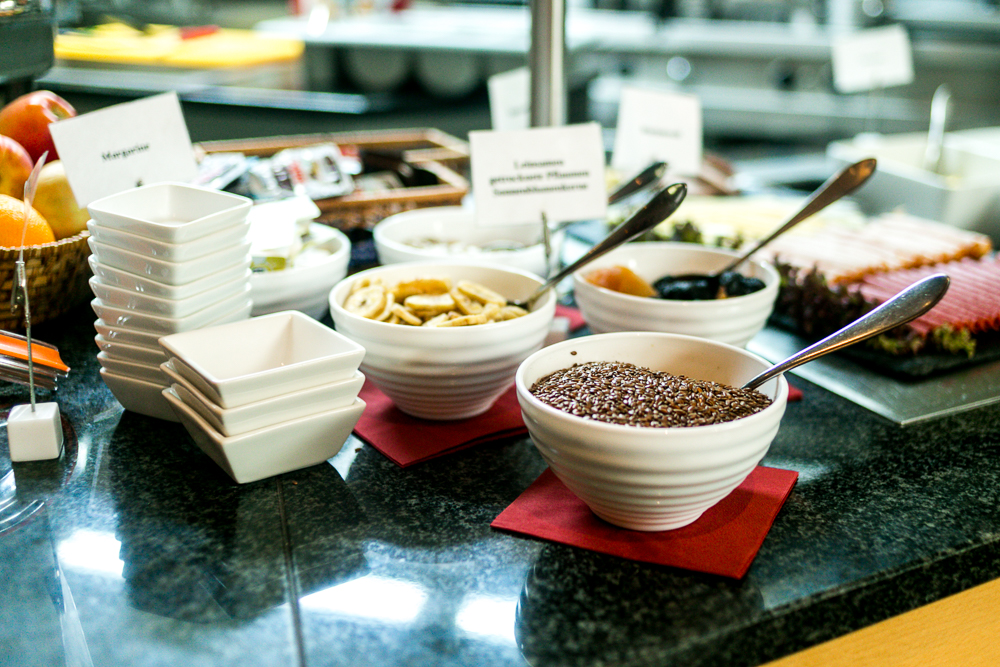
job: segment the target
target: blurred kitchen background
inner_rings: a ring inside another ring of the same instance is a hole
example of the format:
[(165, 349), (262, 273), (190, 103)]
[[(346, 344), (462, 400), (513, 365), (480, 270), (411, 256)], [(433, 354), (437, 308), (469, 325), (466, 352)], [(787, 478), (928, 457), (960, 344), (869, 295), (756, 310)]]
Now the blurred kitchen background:
[[(492, 75), (528, 64), (530, 13), (527, 4), (500, 0), (463, 3), (393, 0), (0, 0), (0, 83), (7, 98), (32, 86), (54, 90), (71, 101), (81, 112), (167, 90), (179, 92), (194, 141), (312, 132), (432, 126), (464, 138), (469, 130), (490, 128), (486, 80)], [(865, 131), (890, 133), (926, 130), (934, 90), (947, 83), (953, 97), (949, 129), (1000, 126), (1000, 0), (568, 0), (566, 33), (569, 122), (596, 120), (613, 129), (620, 89), (627, 84), (695, 92), (703, 103), (706, 144), (739, 142), (818, 146)], [(831, 41), (839, 32), (890, 24), (905, 25), (912, 43), (915, 78), (912, 84), (863, 93), (840, 94), (832, 86)], [(239, 48), (230, 45), (195, 62), (170, 63), (149, 58), (149, 49), (130, 55), (136, 36), (152, 36), (159, 25), (185, 28), (189, 43), (219, 27), (245, 30), (257, 41)], [(284, 50), (268, 60), (269, 49), (288, 40), (302, 47), (292, 58)], [(55, 24), (60, 34), (53, 58), (45, 33)], [(76, 39), (68, 48), (59, 48), (66, 34)]]

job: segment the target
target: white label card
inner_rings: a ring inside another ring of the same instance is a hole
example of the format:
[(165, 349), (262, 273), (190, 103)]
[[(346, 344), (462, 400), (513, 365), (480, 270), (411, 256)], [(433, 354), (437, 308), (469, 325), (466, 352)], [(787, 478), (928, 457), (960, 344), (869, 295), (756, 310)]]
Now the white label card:
[(832, 42), (832, 64), (835, 88), (843, 94), (909, 84), (914, 78), (911, 43), (905, 28), (899, 24), (884, 27), (843, 33), (835, 36)]
[(700, 98), (694, 95), (628, 87), (624, 87), (621, 95), (611, 165), (628, 176), (643, 169), (654, 161), (666, 162), (671, 173), (689, 176), (697, 175), (701, 172), (703, 145), (703, 124)]
[(544, 216), (549, 223), (571, 222), (605, 217), (607, 206), (604, 150), (601, 129), (597, 123), (501, 132), (489, 131), (469, 132), (473, 192), (475, 200), (476, 224), (484, 226), (541, 222)]
[(498, 131), (521, 130), (530, 128), (530, 85), (530, 70), (526, 68), (519, 68), (488, 77), (487, 83), (492, 129)]
[(83, 207), (100, 198), (142, 185), (165, 181), (189, 182), (195, 178), (198, 168), (190, 138), (176, 93), (171, 92), (123, 103), (53, 123), (50, 128), (54, 142), (65, 168), (67, 178), (79, 205)]

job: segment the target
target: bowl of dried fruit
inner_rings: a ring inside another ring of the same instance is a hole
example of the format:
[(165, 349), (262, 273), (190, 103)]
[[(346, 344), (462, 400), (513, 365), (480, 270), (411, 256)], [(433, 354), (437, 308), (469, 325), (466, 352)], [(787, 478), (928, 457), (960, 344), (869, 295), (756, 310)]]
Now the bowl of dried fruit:
[(787, 381), (780, 375), (753, 391), (740, 388), (771, 365), (764, 359), (735, 346), (690, 336), (652, 332), (619, 332), (575, 338), (546, 347), (524, 360), (516, 374), (517, 395), (531, 439), (556, 476), (599, 517), (619, 527), (643, 531), (671, 530), (690, 524), (739, 486), (766, 454), (778, 430), (787, 402)]
[(360, 272), (339, 282), (330, 293), (330, 311), (336, 330), (366, 348), (366, 354), (360, 370), (406, 414), (426, 419), (451, 420), (472, 417), (486, 412), (501, 395), (512, 386), (519, 363), (543, 346), (555, 313), (555, 296), (550, 290), (533, 304), (529, 312), (508, 304), (528, 297), (543, 281), (528, 271), (502, 267), (440, 261), (392, 264)]
[(773, 309), (779, 287), (779, 275), (770, 264), (756, 260), (746, 261), (706, 291), (700, 281), (674, 279), (693, 274), (708, 274), (723, 268), (739, 255), (734, 251), (688, 243), (658, 242), (642, 242), (625, 244), (576, 272), (573, 277), (575, 300), (591, 331), (597, 333), (628, 331), (651, 331), (692, 335), (743, 347), (764, 327)]

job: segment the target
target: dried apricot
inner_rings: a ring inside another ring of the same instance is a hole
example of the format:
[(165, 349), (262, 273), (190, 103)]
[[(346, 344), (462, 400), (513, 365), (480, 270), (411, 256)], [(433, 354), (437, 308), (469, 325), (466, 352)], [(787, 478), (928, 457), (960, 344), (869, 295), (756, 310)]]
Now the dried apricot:
[(653, 287), (628, 267), (617, 265), (610, 267), (594, 269), (584, 276), (587, 281), (600, 287), (635, 296), (646, 297), (654, 297), (657, 293)]

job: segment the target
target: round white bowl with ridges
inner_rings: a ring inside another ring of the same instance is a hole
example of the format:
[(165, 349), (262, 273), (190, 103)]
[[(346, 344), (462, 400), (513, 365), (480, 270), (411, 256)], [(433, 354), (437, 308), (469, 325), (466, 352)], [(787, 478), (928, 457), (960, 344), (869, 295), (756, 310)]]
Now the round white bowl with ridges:
[(400, 263), (369, 269), (347, 278), (336, 285), (330, 293), (330, 311), (336, 330), (364, 347), (366, 352), (360, 369), (369, 380), (389, 397), (400, 410), (412, 416), (435, 420), (456, 420), (483, 414), (512, 384), (519, 364), (542, 346), (551, 326), (555, 310), (555, 297), (551, 290), (537, 300), (531, 312), (522, 317), (502, 322), (451, 328), (417, 327), (370, 320), (348, 311), (342, 306), (356, 279), (379, 279), (387, 286), (419, 277), (451, 278), (453, 284), (464, 279), (481, 284), (512, 300), (524, 299), (543, 282), (530, 272), (500, 267), (438, 261)]
[(767, 452), (779, 428), (787, 400), (787, 383), (782, 375), (758, 389), (772, 400), (770, 405), (756, 414), (720, 424), (661, 428), (612, 424), (573, 415), (542, 402), (529, 391), (537, 380), (578, 363), (599, 362), (623, 362), (676, 375), (738, 387), (770, 366), (765, 360), (738, 347), (689, 336), (648, 332), (623, 332), (575, 338), (546, 347), (524, 361), (516, 374), (517, 394), (526, 425), (533, 442), (556, 476), (601, 518), (617, 526), (640, 531), (658, 531), (678, 528), (692, 523), (741, 484)]
[(665, 275), (699, 274), (710, 273), (723, 267), (737, 257), (738, 252), (688, 243), (654, 242), (627, 243), (575, 272), (573, 278), (575, 300), (592, 333), (603, 333), (627, 331), (650, 331), (691, 335), (743, 347), (764, 327), (772, 311), (777, 297), (780, 279), (772, 265), (754, 260), (746, 262), (737, 269), (743, 275), (761, 279), (765, 285), (764, 289), (747, 295), (714, 300), (688, 301), (633, 296), (597, 286), (587, 281), (585, 277), (593, 269), (617, 266), (625, 266), (651, 284)]

